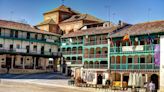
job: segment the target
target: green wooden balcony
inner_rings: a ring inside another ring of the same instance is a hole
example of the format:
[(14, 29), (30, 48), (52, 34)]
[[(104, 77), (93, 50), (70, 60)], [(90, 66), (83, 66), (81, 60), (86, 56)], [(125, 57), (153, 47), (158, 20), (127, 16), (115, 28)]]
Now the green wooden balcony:
[(0, 53), (3, 54), (18, 54), (31, 55), (40, 55), (44, 56), (42, 55), (49, 56), (57, 55), (60, 53), (56, 52), (42, 51), (43, 52), (34, 50), (26, 51), (28, 50), (24, 48), (14, 49), (8, 49), (0, 48)]
[(71, 62), (71, 64), (82, 64), (82, 60), (70, 60)]
[(72, 46), (76, 46), (81, 45), (84, 43), (82, 41), (74, 42), (64, 41), (60, 44), (62, 44), (62, 47)]
[(133, 70), (137, 69), (142, 70), (154, 70), (154, 69), (158, 70), (159, 68), (159, 66), (156, 66), (152, 63), (139, 63), (137, 64), (111, 64), (110, 67), (111, 69), (116, 70)]
[(151, 45), (142, 45), (132, 46), (128, 46), (116, 47), (112, 47), (110, 48), (110, 52), (111, 54), (124, 53), (133, 53), (136, 52), (134, 53), (139, 52), (146, 52), (144, 53), (149, 52), (154, 52), (154, 49), (155, 45), (153, 44)]
[(84, 64), (84, 68), (91, 69), (107, 69), (108, 68), (108, 64)]
[(55, 42), (55, 40), (51, 40), (51, 41), (48, 39), (37, 39), (31, 38), (27, 39), (22, 37), (23, 38), (17, 37), (4, 36), (0, 36), (0, 38), (8, 39), (17, 40), (25, 41), (34, 42), (44, 43), (56, 45), (60, 46), (61, 45), (60, 41), (56, 40)]
[(82, 50), (78, 51), (64, 51), (62, 52), (64, 56), (65, 55), (71, 55), (82, 54)]
[(85, 45), (94, 45), (107, 44), (108, 43), (107, 40), (99, 40), (95, 41), (87, 41), (86, 40)]
[(86, 54), (85, 53), (84, 58), (107, 58), (108, 55), (106, 54)]

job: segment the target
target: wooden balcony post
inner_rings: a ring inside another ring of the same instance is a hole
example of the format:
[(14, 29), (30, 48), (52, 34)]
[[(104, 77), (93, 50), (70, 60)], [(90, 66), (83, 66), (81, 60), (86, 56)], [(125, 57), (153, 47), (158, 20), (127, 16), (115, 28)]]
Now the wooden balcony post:
[(140, 62), (140, 55), (138, 55), (138, 59), (139, 65), (139, 69), (141, 69), (141, 68), (140, 65), (141, 67)]
[(110, 59), (110, 39), (108, 39), (108, 54), (107, 52), (108, 56), (107, 54), (108, 60), (107, 64), (108, 62), (108, 69), (110, 69), (111, 62)]
[(33, 57), (33, 65), (34, 65), (33, 69), (36, 69), (36, 57)]
[(123, 87), (123, 73), (120, 73), (121, 77), (121, 87)]
[(120, 68), (122, 71), (122, 56), (120, 56)]

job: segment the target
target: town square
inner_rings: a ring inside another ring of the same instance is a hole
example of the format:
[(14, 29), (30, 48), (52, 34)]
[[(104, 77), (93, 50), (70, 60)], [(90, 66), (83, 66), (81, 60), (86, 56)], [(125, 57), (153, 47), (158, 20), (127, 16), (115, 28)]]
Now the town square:
[(0, 92), (164, 92), (164, 1), (160, 0), (41, 0), (0, 0)]

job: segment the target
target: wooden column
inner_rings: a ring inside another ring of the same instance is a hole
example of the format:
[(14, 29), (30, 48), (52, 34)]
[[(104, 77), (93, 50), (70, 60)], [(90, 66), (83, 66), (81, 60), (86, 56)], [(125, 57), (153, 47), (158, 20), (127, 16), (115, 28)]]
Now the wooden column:
[(33, 69), (36, 69), (36, 57), (33, 57), (33, 66), (34, 64)]
[(11, 69), (15, 68), (13, 67), (14, 63), (14, 56), (11, 56)]
[(121, 77), (121, 87), (123, 87), (123, 73), (120, 73)]

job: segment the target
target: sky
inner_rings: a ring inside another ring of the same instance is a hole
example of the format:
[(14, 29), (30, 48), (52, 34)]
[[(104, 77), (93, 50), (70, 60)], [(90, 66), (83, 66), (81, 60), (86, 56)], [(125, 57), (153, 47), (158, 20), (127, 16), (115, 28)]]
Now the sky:
[[(99, 18), (106, 21), (111, 21), (114, 23), (118, 23), (119, 20), (121, 20), (125, 22), (133, 24), (151, 21), (160, 20), (164, 20), (164, 0), (64, 0), (64, 5), (70, 7), (75, 10), (85, 14), (90, 14)], [(34, 25), (35, 25), (43, 21), (43, 13), (47, 11), (51, 10), (58, 7), (63, 4), (62, 1), (63, 0), (0, 0), (0, 19), (10, 20), (17, 21), (23, 21), (29, 24)]]

